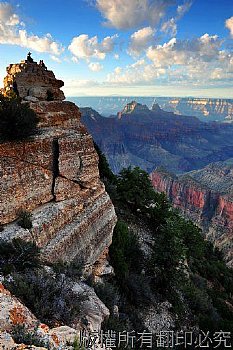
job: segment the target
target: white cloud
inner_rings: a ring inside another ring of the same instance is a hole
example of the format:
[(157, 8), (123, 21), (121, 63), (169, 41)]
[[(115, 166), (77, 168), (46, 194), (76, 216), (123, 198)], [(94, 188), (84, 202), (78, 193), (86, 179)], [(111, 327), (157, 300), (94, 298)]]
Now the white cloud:
[(162, 76), (166, 73), (165, 69), (156, 68), (151, 64), (146, 63), (144, 60), (139, 60), (123, 69), (119, 67), (115, 68), (114, 73), (108, 74), (107, 79), (107, 83), (115, 85), (124, 85), (126, 86), (147, 84)]
[(135, 56), (137, 56), (141, 54), (141, 52), (147, 48), (149, 44), (151, 44), (153, 40), (155, 32), (151, 27), (145, 27), (135, 32), (131, 35), (131, 38), (128, 51), (130, 55)]
[(105, 59), (107, 53), (109, 53), (113, 51), (115, 44), (115, 40), (117, 37), (117, 35), (109, 36), (105, 37), (102, 41), (103, 42), (98, 42), (98, 37), (96, 36), (89, 38), (88, 34), (82, 34), (78, 36), (73, 38), (71, 43), (68, 48), (74, 56), (80, 59), (85, 59), (87, 60), (93, 57), (96, 58), (101, 59), (101, 60)]
[(177, 8), (176, 15), (168, 20), (162, 24), (161, 29), (161, 31), (172, 36), (176, 36), (177, 32), (177, 21), (181, 19), (184, 15), (187, 11), (188, 12), (192, 4), (192, 1), (188, 1), (182, 5), (179, 5)]
[(79, 63), (79, 61), (77, 57), (73, 56), (72, 56), (71, 60), (75, 63)]
[(13, 6), (6, 2), (2, 2), (1, 4), (0, 2), (0, 21), (1, 25), (5, 24), (7, 26), (14, 26), (19, 24), (20, 22), (19, 16), (16, 14), (14, 12)]
[(50, 53), (54, 55), (59, 55), (63, 50), (62, 46), (58, 42), (54, 41), (50, 34), (40, 37), (36, 35), (29, 35), (25, 29), (21, 29), (25, 26), (20, 20), (19, 16), (14, 12), (14, 8), (8, 2), (0, 3), (0, 44), (18, 45), (22, 47), (26, 47), (35, 51), (40, 52), (46, 52)]
[(157, 25), (165, 14), (166, 10), (172, 5), (174, 4), (174, 0), (126, 0), (96, 0), (96, 6), (106, 20), (105, 24), (111, 27), (114, 27), (118, 29), (128, 29), (137, 27), (142, 24), (149, 23), (153, 25)]
[(230, 31), (231, 36), (233, 37), (233, 15), (232, 17), (226, 20), (225, 24), (226, 28), (228, 28)]
[(172, 36), (176, 36), (177, 32), (177, 24), (175, 18), (171, 18), (171, 19), (163, 23), (163, 24), (161, 28), (161, 32), (162, 31), (166, 33), (170, 33)]
[(152, 65), (147, 63), (144, 59), (142, 59), (128, 66), (124, 69), (121, 67), (116, 67), (113, 73), (107, 75), (107, 81), (109, 84), (118, 85), (123, 85), (128, 86), (136, 84), (139, 84), (150, 83), (152, 80), (160, 77), (166, 73), (165, 69), (156, 68)]
[(119, 60), (120, 57), (119, 54), (114, 54), (114, 58), (117, 60)]
[(120, 74), (122, 72), (122, 68), (118, 66), (118, 67), (115, 68), (114, 71), (116, 74)]
[(192, 5), (192, 1), (188, 1), (182, 5), (179, 5), (177, 8), (177, 16), (180, 20), (181, 16), (182, 18), (184, 14), (189, 11), (189, 10)]
[(163, 45), (150, 46), (147, 51), (147, 57), (153, 62), (155, 66), (160, 67), (167, 67), (173, 65), (184, 65), (190, 64), (197, 61), (209, 62), (218, 58), (219, 52), (222, 42), (217, 35), (210, 36), (209, 34), (205, 34), (199, 38), (191, 40), (184, 40), (184, 41), (173, 38), (168, 42)]
[(88, 66), (90, 70), (94, 72), (98, 72), (102, 70), (103, 69), (103, 65), (102, 65), (98, 62), (93, 62), (88, 65)]
[(150, 46), (146, 53), (147, 57), (123, 68), (114, 70), (107, 78), (108, 83), (117, 85), (118, 84), (127, 86), (131, 85), (162, 84), (173, 86), (179, 85), (182, 86), (212, 86), (223, 83), (229, 84), (233, 77), (233, 53), (226, 50), (222, 50), (222, 41), (215, 35), (204, 34), (203, 36), (190, 40), (180, 40), (173, 38), (162, 45)]
[(62, 62), (60, 58), (56, 56), (52, 55), (50, 55), (50, 58), (54, 61), (58, 63), (61, 63)]

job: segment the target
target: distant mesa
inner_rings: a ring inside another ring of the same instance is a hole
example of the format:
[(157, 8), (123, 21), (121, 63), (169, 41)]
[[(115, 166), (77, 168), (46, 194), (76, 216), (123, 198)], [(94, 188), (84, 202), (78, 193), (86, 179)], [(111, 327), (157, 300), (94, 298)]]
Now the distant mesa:
[(158, 103), (154, 103), (152, 107), (152, 111), (155, 112), (161, 112), (162, 110), (159, 105)]
[(31, 56), (31, 53), (29, 52), (26, 60), (22, 60), (20, 63), (14, 64), (10, 64), (6, 69), (7, 75), (4, 79), (4, 83), (3, 94), (6, 95), (12, 92), (16, 93), (20, 98), (33, 102), (40, 100), (46, 101), (53, 101), (51, 100), (61, 101), (65, 99), (64, 93), (60, 88), (65, 85), (63, 81), (57, 79), (52, 71), (48, 70), (42, 59), (39, 63), (35, 62)]
[(131, 102), (127, 104), (126, 105), (121, 112), (118, 113), (118, 119), (121, 119), (122, 115), (134, 113), (149, 111), (149, 107), (148, 109), (147, 105), (143, 105), (139, 103), (134, 100), (134, 101)]

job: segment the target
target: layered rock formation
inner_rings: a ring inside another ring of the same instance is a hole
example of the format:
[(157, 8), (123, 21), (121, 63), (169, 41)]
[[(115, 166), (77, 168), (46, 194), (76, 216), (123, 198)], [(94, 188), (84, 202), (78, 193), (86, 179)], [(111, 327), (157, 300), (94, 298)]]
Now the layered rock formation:
[[(153, 104), (158, 103), (161, 108), (166, 111), (181, 115), (198, 117), (201, 121), (223, 121), (232, 122), (233, 118), (233, 99), (202, 98), (196, 98), (188, 97), (184, 98), (176, 97), (143, 97), (137, 96), (137, 103), (148, 106), (149, 110), (153, 108)], [(72, 98), (72, 101), (77, 102), (80, 107), (91, 107), (97, 111), (102, 115), (108, 117), (116, 114), (120, 111), (122, 111), (127, 104), (131, 104), (131, 101), (136, 98), (131, 96), (125, 97), (118, 96), (104, 97), (90, 97), (86, 96), (84, 97)]]
[(6, 94), (12, 90), (22, 98), (30, 100), (30, 99), (49, 100), (64, 100), (64, 93), (60, 89), (64, 84), (62, 80), (57, 80), (53, 72), (48, 70), (41, 60), (39, 65), (29, 56), (27, 60), (23, 60), (17, 64), (11, 64), (6, 68), (7, 75), (4, 79), (4, 87), (3, 92)]
[(81, 108), (83, 121), (96, 142), (107, 157), (112, 170), (117, 174), (123, 167), (134, 166), (138, 166), (150, 173), (158, 166), (162, 166), (172, 172), (179, 174), (204, 167), (211, 162), (225, 160), (233, 156), (233, 125), (214, 123), (207, 123), (201, 122), (198, 118), (178, 115), (160, 109), (158, 105), (154, 104), (151, 111), (147, 106), (131, 101), (116, 118), (107, 118), (103, 117), (91, 108)]
[(164, 99), (162, 98), (158, 100), (163, 109), (173, 112), (177, 114), (192, 116), (196, 116), (202, 120), (211, 121), (215, 120), (220, 121), (232, 121), (233, 115), (233, 100), (221, 99), (199, 98), (168, 98)]
[(207, 238), (223, 251), (226, 260), (229, 266), (233, 267), (233, 161), (212, 164), (203, 169), (198, 171), (194, 171), (178, 177), (169, 173), (162, 169), (158, 169), (151, 174), (152, 183), (155, 189), (159, 192), (164, 192), (168, 197), (176, 208), (177, 208), (188, 218), (192, 220), (203, 229), (203, 231)]
[[(40, 118), (38, 135), (26, 141), (5, 143), (0, 144), (0, 174), (1, 178), (0, 187), (1, 194), (0, 203), (0, 222), (3, 226), (0, 237), (7, 240), (17, 237), (35, 241), (42, 250), (43, 258), (52, 262), (60, 260), (69, 261), (76, 259), (87, 265), (93, 265), (111, 243), (113, 229), (116, 221), (115, 211), (110, 199), (99, 177), (98, 164), (98, 157), (94, 148), (92, 139), (80, 121), (81, 115), (77, 106), (71, 102), (53, 101), (30, 102), (30, 106)], [(44, 68), (34, 63), (23, 63), (24, 69), (16, 77), (19, 89), (22, 82), (22, 97), (31, 84), (36, 87), (43, 87), (42, 76), (46, 79), (47, 70), (41, 73)], [(17, 224), (17, 219), (21, 210), (27, 210), (32, 212), (32, 230), (24, 229)], [(58, 98), (63, 94), (55, 91), (60, 84), (54, 86), (54, 94)], [(9, 75), (5, 80), (5, 89), (8, 85)], [(22, 65), (11, 65), (11, 71), (17, 67)], [(30, 72), (32, 65), (36, 68), (32, 74)]]

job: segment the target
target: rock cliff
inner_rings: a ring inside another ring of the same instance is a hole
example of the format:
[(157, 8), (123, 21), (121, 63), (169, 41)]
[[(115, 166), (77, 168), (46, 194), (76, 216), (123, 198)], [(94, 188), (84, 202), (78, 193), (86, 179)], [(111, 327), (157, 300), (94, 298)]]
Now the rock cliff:
[(17, 64), (11, 64), (6, 68), (7, 74), (4, 80), (4, 87), (3, 91), (5, 94), (12, 90), (20, 97), (26, 99), (30, 100), (31, 99), (35, 101), (36, 99), (41, 100), (61, 100), (65, 99), (63, 91), (59, 89), (64, 85), (63, 81), (56, 79), (54, 74), (52, 71), (48, 70), (42, 60), (38, 65), (29, 55), (27, 60), (23, 60)]
[[(62, 102), (63, 94), (59, 89), (63, 84), (55, 78), (54, 74), (35, 62), (26, 62), (9, 66), (7, 76), (4, 81), (6, 91), (13, 73), (19, 91), (19, 95), (27, 100), (26, 91), (35, 98), (32, 102), (27, 102), (39, 117), (39, 133), (34, 137), (25, 141), (4, 143), (0, 144), (0, 174), (1, 178), (0, 187), (1, 194), (0, 203), (0, 222), (2, 226), (0, 237), (7, 240), (17, 237), (35, 241), (42, 251), (43, 258), (51, 262), (60, 260), (67, 261), (78, 260), (87, 265), (93, 265), (111, 243), (113, 229), (116, 221), (116, 217), (113, 205), (99, 177), (98, 164), (98, 157), (94, 148), (92, 138), (81, 123), (80, 119), (81, 115), (77, 106), (69, 101)], [(21, 210), (32, 211), (32, 230), (24, 229), (17, 224), (17, 219)], [(44, 101), (45, 95), (41, 91), (51, 87), (52, 94), (56, 97), (54, 101)]]
[(229, 266), (233, 267), (233, 163), (231, 162), (219, 162), (208, 166), (203, 169), (197, 171), (193, 171), (184, 175), (178, 177), (159, 168), (151, 174), (152, 183), (155, 189), (160, 192), (165, 192), (175, 207), (179, 209), (186, 217), (192, 220), (203, 229), (203, 231), (207, 238), (223, 251), (226, 260)]
[(174, 113), (183, 115), (192, 116), (196, 116), (202, 120), (209, 121), (213, 120), (220, 121), (232, 121), (233, 115), (233, 101), (230, 99), (222, 99), (200, 98), (159, 98), (158, 100), (162, 108), (168, 111), (174, 112)]

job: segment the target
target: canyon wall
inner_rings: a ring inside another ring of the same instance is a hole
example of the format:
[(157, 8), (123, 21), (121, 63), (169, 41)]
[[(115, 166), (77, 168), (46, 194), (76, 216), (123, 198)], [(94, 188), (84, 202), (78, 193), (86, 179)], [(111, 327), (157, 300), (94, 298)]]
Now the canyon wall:
[[(116, 222), (116, 217), (113, 205), (99, 177), (98, 162), (98, 157), (94, 147), (92, 138), (80, 121), (81, 114), (78, 107), (73, 103), (62, 100), (62, 93), (56, 101), (45, 101), (36, 96), (34, 102), (21, 102), (30, 103), (30, 107), (35, 111), (39, 118), (39, 133), (30, 139), (19, 142), (0, 143), (0, 189), (1, 193), (0, 204), (0, 221), (1, 227), (0, 238), (7, 240), (17, 237), (35, 241), (40, 248), (44, 259), (53, 262), (60, 260), (65, 261), (77, 260), (87, 265), (93, 265), (111, 243), (113, 230)], [(19, 226), (17, 220), (21, 210), (31, 211), (32, 217), (32, 229), (26, 229)], [(51, 73), (38, 67), (34, 74), (35, 86), (40, 86), (44, 76), (44, 87), (47, 81), (46, 72)], [(27, 78), (24, 82), (24, 88), (28, 91)], [(30, 78), (28, 85), (32, 83)], [(20, 72), (20, 76), (24, 75)]]
[(164, 110), (173, 112), (177, 114), (191, 116), (195, 116), (199, 118), (204, 121), (221, 121), (232, 122), (233, 116), (233, 101), (229, 99), (222, 99), (200, 98), (157, 98), (160, 105)]
[[(137, 102), (143, 105), (147, 105), (149, 109), (152, 109), (153, 105), (157, 102), (164, 111), (172, 112), (176, 114), (188, 116), (196, 116), (201, 120), (206, 122), (213, 121), (221, 121), (232, 122), (233, 118), (233, 99), (207, 98), (199, 98), (187, 97), (183, 98), (179, 97), (143, 97), (137, 96)], [(81, 97), (72, 97), (72, 101), (76, 103), (81, 107), (91, 107), (103, 116), (107, 117), (115, 115), (120, 111), (136, 97), (132, 96), (109, 96), (104, 97), (85, 96)]]
[(217, 186), (208, 186), (202, 182), (195, 179), (195, 172), (177, 177), (161, 169), (157, 169), (150, 175), (154, 188), (159, 192), (164, 192), (168, 196), (174, 207), (179, 209), (184, 216), (193, 221), (202, 229), (207, 239), (211, 241), (222, 251), (229, 266), (233, 267), (233, 196), (231, 192), (226, 193), (217, 191)]
[(166, 112), (159, 107), (158, 104), (154, 104), (150, 111), (146, 105), (145, 106), (133, 101), (126, 105), (122, 112), (118, 113), (118, 117), (112, 118), (107, 118), (103, 117), (97, 112), (90, 108), (81, 108), (83, 122), (102, 151), (106, 156), (113, 172), (118, 173), (122, 168), (130, 166), (138, 166), (150, 173), (157, 167), (161, 166), (173, 173), (180, 174), (193, 170), (202, 168), (211, 162), (221, 161), (233, 157), (233, 125), (225, 123), (205, 123), (194, 117), (176, 115), (171, 112)]

